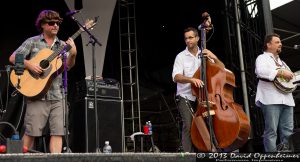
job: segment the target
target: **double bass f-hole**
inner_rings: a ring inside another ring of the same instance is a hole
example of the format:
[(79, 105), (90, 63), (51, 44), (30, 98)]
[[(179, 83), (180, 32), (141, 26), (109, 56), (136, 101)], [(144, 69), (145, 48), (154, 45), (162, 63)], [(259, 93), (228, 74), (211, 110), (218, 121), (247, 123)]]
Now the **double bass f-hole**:
[[(223, 100), (221, 95), (219, 94), (215, 94), (215, 98), (219, 98), (220, 104), (220, 108), (221, 106), (222, 110), (227, 110), (228, 109), (228, 105), (222, 102)], [(225, 106), (224, 107), (224, 105), (225, 105)]]

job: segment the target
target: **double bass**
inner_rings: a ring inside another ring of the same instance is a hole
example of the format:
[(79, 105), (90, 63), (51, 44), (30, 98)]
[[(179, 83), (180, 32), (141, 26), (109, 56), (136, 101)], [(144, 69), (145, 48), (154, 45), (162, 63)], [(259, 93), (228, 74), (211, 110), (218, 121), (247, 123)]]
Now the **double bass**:
[[(197, 97), (197, 110), (194, 115), (191, 127), (191, 138), (194, 145), (199, 151), (206, 152), (216, 152), (220, 150), (227, 152), (237, 149), (244, 145), (248, 138), (250, 133), (250, 123), (248, 118), (243, 109), (242, 105), (234, 102), (233, 91), (236, 86), (235, 83), (235, 76), (233, 72), (225, 68), (224, 64), (219, 60), (213, 60), (202, 56), (202, 68), (198, 68), (193, 77), (198, 78), (204, 82), (204, 87), (200, 88), (192, 85), (192, 94)], [(202, 50), (206, 48), (206, 33), (210, 30), (209, 26), (203, 25), (201, 32)], [(211, 22), (210, 18), (208, 22)], [(205, 12), (203, 13), (209, 15)]]

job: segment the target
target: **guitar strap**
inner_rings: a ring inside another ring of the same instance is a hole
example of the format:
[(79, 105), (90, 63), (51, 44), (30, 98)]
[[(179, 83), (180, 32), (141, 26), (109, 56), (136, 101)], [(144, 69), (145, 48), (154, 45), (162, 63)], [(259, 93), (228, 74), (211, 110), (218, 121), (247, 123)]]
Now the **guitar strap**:
[(289, 68), (283, 60), (281, 60), (282, 64), (282, 65), (277, 61), (276, 61), (274, 57), (270, 56), (274, 61), (277, 67), (281, 68), (284, 67), (286, 69), (291, 70)]
[(282, 61), (283, 65), (285, 68), (286, 69), (290, 70), (290, 69), (286, 64), (284, 61)]

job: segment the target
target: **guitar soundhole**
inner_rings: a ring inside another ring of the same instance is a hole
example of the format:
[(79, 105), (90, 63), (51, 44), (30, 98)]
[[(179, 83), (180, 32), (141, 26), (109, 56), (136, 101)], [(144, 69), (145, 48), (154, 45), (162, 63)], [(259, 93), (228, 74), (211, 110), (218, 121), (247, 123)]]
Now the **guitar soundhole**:
[(44, 69), (46, 69), (49, 65), (49, 61), (47, 60), (42, 60), (40, 63), (40, 67)]

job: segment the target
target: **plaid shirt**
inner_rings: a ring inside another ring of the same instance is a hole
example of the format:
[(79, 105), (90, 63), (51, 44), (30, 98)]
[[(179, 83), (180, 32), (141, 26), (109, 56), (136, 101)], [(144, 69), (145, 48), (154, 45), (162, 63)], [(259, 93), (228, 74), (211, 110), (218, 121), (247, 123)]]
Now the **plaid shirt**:
[[(60, 46), (64, 44), (64, 42), (60, 40), (56, 37), (52, 47), (49, 47), (42, 34), (40, 35), (39, 35), (29, 38), (25, 41), (22, 44), (15, 52), (16, 53), (25, 55), (24, 56), (24, 58), (29, 59), (29, 60), (39, 53), (39, 51), (45, 48), (48, 48), (54, 51), (56, 51)], [(58, 100), (62, 99), (62, 76), (60, 73), (60, 75), (56, 77), (53, 81), (51, 86), (50, 86), (49, 90), (46, 95), (41, 99), (44, 100)]]

